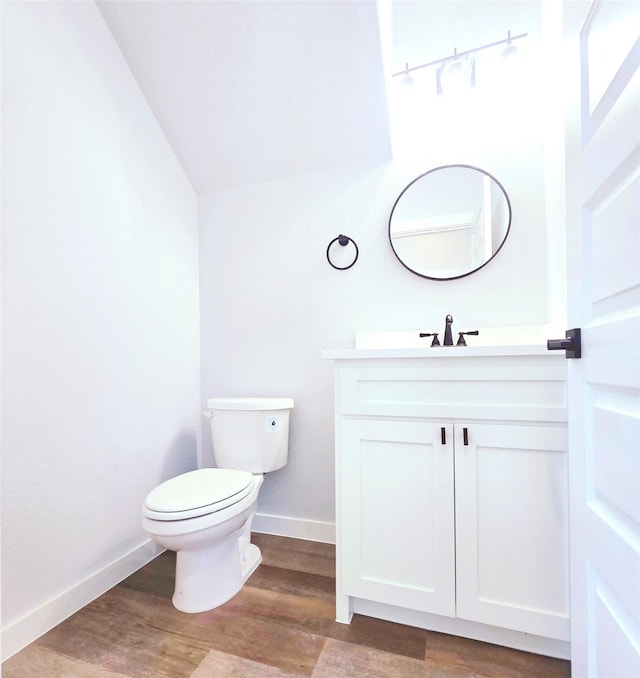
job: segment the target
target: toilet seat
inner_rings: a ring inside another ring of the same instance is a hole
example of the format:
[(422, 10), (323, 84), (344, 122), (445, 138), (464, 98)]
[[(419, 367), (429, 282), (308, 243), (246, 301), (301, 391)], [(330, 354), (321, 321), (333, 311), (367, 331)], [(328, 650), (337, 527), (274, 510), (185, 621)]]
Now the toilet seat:
[(249, 472), (230, 469), (204, 468), (182, 474), (163, 482), (148, 494), (143, 506), (143, 515), (148, 518), (161, 521), (176, 521), (194, 518), (217, 512), (237, 503), (250, 494), (254, 486), (254, 476)]
[[(166, 514), (158, 513), (162, 519), (156, 519), (153, 512), (143, 508), (143, 514), (150, 513), (142, 516), (142, 526), (151, 536), (164, 538), (183, 537), (210, 529), (222, 524), (240, 520), (239, 526), (248, 516), (250, 511), (255, 509), (259, 492), (263, 482), (263, 475), (255, 475), (250, 485), (248, 494), (238, 501), (212, 512), (182, 520), (179, 514), (173, 513), (174, 519), (163, 519)], [(183, 548), (174, 550), (183, 550), (187, 547), (183, 544)]]

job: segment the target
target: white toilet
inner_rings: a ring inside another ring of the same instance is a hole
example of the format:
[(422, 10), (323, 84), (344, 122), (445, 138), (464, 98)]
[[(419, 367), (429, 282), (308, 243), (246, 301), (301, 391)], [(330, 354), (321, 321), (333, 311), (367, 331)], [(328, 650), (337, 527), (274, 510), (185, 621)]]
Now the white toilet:
[(291, 398), (213, 398), (208, 400), (205, 415), (210, 418), (213, 450), (217, 468), (205, 468), (182, 474), (163, 483), (149, 493), (143, 505), (143, 527), (154, 541), (167, 549), (177, 551), (175, 589), (172, 600), (176, 609), (192, 613), (205, 611), (223, 604), (236, 594), (262, 560), (258, 546), (250, 543), (252, 521), (256, 511), (258, 493), (263, 481), (263, 473), (279, 469), (287, 463), (288, 451), (289, 411), (295, 406)]

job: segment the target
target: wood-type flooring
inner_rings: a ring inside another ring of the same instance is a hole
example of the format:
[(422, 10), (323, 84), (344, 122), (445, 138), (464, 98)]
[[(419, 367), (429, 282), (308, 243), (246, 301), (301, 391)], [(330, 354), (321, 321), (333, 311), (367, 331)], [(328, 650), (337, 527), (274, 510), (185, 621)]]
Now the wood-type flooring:
[(201, 614), (184, 614), (172, 607), (175, 554), (167, 551), (2, 664), (2, 678), (121, 678), (280, 678), (285, 677), (344, 678), (570, 678), (569, 662), (356, 615), (349, 626), (334, 622), (335, 548), (331, 545), (255, 533), (254, 541), (262, 550), (263, 562), (238, 594), (224, 606)]

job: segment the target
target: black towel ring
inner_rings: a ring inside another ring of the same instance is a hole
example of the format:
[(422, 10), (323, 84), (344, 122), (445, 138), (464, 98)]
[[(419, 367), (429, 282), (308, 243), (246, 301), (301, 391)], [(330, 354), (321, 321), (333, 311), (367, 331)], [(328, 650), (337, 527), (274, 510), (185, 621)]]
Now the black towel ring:
[[(359, 251), (357, 245), (353, 239), (345, 235), (341, 234), (332, 240), (328, 245), (326, 254), (329, 264), (334, 268), (338, 270), (346, 270), (352, 267), (356, 262), (359, 255)], [(338, 242), (340, 246), (344, 247), (351, 243), (352, 243), (355, 249), (355, 254), (353, 260), (346, 266), (338, 266), (331, 261), (330, 250), (332, 245), (337, 242)]]

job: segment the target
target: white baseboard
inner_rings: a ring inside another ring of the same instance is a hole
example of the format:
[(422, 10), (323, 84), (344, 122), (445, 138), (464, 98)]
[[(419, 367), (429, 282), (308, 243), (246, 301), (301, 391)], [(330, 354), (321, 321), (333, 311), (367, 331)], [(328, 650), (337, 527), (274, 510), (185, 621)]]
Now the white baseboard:
[(59, 595), (38, 608), (2, 628), (1, 635), (1, 660), (4, 661), (13, 655), (117, 584), (157, 556), (163, 549), (153, 542), (149, 540)]
[(276, 535), (326, 543), (335, 544), (335, 523), (311, 520), (257, 513), (252, 524), (252, 531), (260, 533)]

